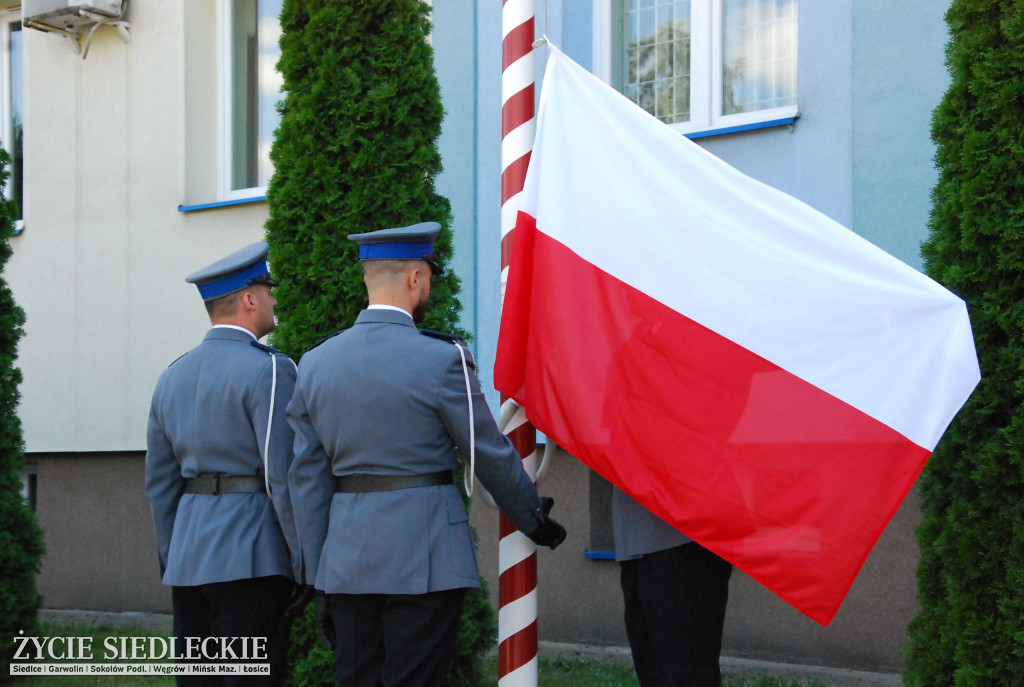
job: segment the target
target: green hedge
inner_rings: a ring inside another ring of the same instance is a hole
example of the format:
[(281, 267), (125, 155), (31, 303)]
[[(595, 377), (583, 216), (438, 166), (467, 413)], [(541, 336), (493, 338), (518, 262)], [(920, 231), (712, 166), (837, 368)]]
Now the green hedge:
[[(430, 32), (429, 6), (416, 0), (285, 0), (283, 7), (280, 70), (284, 78), (285, 99), (271, 154), (276, 171), (268, 186), (270, 216), (266, 226), (271, 262), (283, 285), (275, 289), (280, 323), (273, 337), (275, 345), (296, 359), (311, 345), (324, 336), (350, 325), (367, 302), (356, 245), (346, 239), (348, 234), (429, 221), (441, 222), (443, 229), (434, 246), (444, 267), (451, 257), (450, 203), (435, 191), (434, 182), (442, 167), (436, 144), (443, 116), (439, 86), (433, 70), (433, 51), (427, 39)], [(432, 280), (431, 307), (422, 326), (458, 334), (459, 280), (452, 272)]]
[[(13, 201), (7, 200), (0, 193), (0, 524), (0, 644), (0, 682), (6, 679), (15, 646), (14, 639), (21, 631), (27, 636), (38, 636), (37, 612), (42, 602), (34, 583), (43, 551), (43, 536), (35, 516), (23, 497), (20, 472), (23, 458), (23, 444), (18, 409), (22, 376), (16, 364), (18, 342), (23, 335), (24, 312), (15, 302), (11, 291), (3, 277), (3, 269), (13, 253), (9, 240), (14, 231), (16, 207)], [(10, 155), (0, 149), (0, 191), (5, 188), (9, 177)]]
[[(270, 216), (266, 226), (270, 262), (282, 285), (275, 289), (279, 326), (272, 336), (273, 344), (297, 360), (312, 343), (351, 324), (367, 302), (356, 246), (345, 238), (349, 234), (428, 221), (439, 221), (443, 228), (434, 247), (443, 268), (451, 260), (450, 203), (435, 191), (434, 182), (442, 167), (436, 144), (444, 114), (429, 41), (429, 5), (417, 0), (285, 0), (283, 7), (280, 68), (286, 93), (271, 154), (276, 169), (268, 188)], [(478, 685), (484, 653), (496, 643), (495, 615), (485, 594), (470, 594), (467, 601), (449, 684), (460, 686)], [(318, 643), (310, 608), (293, 632), (291, 685), (333, 685), (333, 657)], [(432, 280), (430, 307), (422, 326), (469, 337), (458, 325), (460, 281), (450, 270)]]
[(952, 685), (1024, 685), (1024, 367), (1024, 3), (1001, 0), (953, 0), (946, 16), (951, 35), (946, 54), (952, 84), (934, 114), (932, 130), (940, 179), (934, 189), (929, 238), (923, 246), (926, 271), (959, 294), (968, 302), (982, 371), (982, 381), (937, 448), (920, 480), (924, 516), (917, 532), (922, 554), (918, 571), (919, 614), (910, 625), (905, 684), (920, 687)]

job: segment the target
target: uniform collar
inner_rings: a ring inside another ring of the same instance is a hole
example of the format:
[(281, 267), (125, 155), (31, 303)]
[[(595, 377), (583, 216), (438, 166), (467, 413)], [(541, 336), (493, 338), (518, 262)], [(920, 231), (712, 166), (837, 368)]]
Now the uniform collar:
[(214, 325), (209, 331), (205, 338), (210, 339), (214, 338), (244, 341), (253, 341), (257, 340), (254, 334), (248, 330), (239, 326), (229, 325)]
[(415, 329), (415, 324), (412, 318), (408, 313), (401, 309), (379, 308), (369, 308), (362, 311), (357, 318), (356, 324), (371, 323), (388, 323), (404, 325)]
[(406, 315), (411, 319), (413, 319), (412, 314), (404, 309), (397, 306), (390, 305), (384, 304), (375, 304), (367, 306), (367, 310), (390, 310), (402, 313)]

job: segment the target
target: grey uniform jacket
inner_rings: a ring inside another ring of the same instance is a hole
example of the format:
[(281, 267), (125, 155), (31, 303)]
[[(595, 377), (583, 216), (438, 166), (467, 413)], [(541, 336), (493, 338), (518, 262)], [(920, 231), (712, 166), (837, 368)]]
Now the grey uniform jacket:
[(692, 541), (690, 538), (652, 513), (639, 503), (617, 487), (613, 486), (612, 506), (613, 529), (615, 541), (615, 556), (617, 561), (635, 559), (647, 554), (671, 548)]
[[(454, 484), (370, 493), (334, 493), (333, 476), (354, 474), (409, 475), (455, 469), (457, 451), (469, 456), (469, 415), (466, 379), (458, 346), (420, 334), (407, 314), (391, 310), (368, 309), (362, 312), (353, 326), (306, 353), (300, 362), (296, 390), (287, 412), (295, 433), (295, 458), (289, 477), (307, 582), (328, 593), (417, 594), (448, 589), (480, 586), (468, 515)], [(462, 348), (466, 356), (476, 432), (476, 474), (515, 525), (529, 533), (544, 519), (541, 501), (510, 441), (498, 431), (475, 377), (472, 356)]]
[[(296, 372), (295, 364), (283, 354), (256, 343), (252, 336), (235, 328), (215, 327), (209, 331), (201, 344), (170, 365), (161, 375), (154, 393), (148, 425), (146, 464), (146, 492), (151, 504), (163, 581), (167, 585), (187, 586), (275, 575), (296, 579), (302, 573), (286, 480), (292, 456), (293, 435), (284, 415), (294, 387)], [(270, 497), (266, 494), (184, 494), (186, 478), (204, 474), (261, 475), (269, 485)]]

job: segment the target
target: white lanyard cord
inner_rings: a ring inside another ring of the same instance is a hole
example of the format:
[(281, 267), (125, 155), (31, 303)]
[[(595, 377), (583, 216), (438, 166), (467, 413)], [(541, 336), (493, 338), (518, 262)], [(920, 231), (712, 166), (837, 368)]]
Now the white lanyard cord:
[(468, 478), (464, 482), (467, 493), (467, 497), (472, 496), (475, 474), (475, 427), (471, 388), (464, 348), (456, 342), (455, 345), (459, 350), (462, 362), (466, 387), (470, 437), (470, 461)]
[(272, 366), (272, 384), (268, 419), (265, 440), (263, 460), (264, 466), (264, 477), (268, 495), (270, 495), (269, 472), (269, 457), (271, 433), (273, 423), (276, 394), (277, 373), (276, 356), (271, 352)]

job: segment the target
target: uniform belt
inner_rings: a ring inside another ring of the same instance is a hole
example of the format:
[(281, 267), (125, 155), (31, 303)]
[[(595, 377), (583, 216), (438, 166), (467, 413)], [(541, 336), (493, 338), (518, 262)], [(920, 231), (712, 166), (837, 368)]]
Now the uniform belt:
[(254, 476), (243, 476), (203, 474), (187, 479), (185, 494), (209, 494), (213, 495), (239, 493), (266, 493), (266, 486), (262, 477)]
[(454, 484), (452, 470), (415, 475), (390, 475), (358, 474), (335, 476), (335, 493), (362, 493), (388, 491), (430, 486)]

